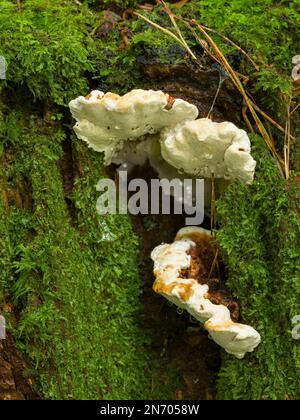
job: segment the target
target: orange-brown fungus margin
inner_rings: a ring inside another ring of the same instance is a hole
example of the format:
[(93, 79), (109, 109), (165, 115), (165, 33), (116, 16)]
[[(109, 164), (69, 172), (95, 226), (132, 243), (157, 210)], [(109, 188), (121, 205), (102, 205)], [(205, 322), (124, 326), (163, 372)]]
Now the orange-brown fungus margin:
[(157, 293), (159, 293), (170, 294), (176, 286), (179, 290), (179, 295), (181, 299), (181, 300), (185, 302), (189, 300), (190, 298), (194, 293), (193, 288), (192, 289), (193, 284), (191, 283), (185, 283), (187, 284), (182, 283), (172, 282), (166, 285), (158, 280), (154, 283), (153, 288), (153, 290)]

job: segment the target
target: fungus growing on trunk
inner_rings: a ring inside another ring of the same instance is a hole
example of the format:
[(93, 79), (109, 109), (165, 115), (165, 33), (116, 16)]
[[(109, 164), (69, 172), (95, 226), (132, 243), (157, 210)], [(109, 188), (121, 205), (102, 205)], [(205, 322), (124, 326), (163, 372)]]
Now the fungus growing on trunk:
[(211, 178), (213, 174), (217, 178), (223, 178), (227, 180), (232, 180), (237, 179), (244, 183), (250, 184), (253, 180), (256, 163), (250, 154), (251, 148), (250, 141), (246, 132), (238, 128), (232, 122), (227, 122), (217, 123), (205, 118), (192, 121), (186, 121), (178, 125), (175, 128), (165, 129), (161, 136), (161, 152), (164, 159), (171, 165), (178, 169), (195, 176), (205, 178)]
[[(230, 122), (217, 123), (205, 118), (196, 120), (199, 110), (193, 105), (180, 99), (175, 99), (160, 91), (133, 90), (123, 96), (95, 91), (86, 97), (80, 97), (70, 102), (70, 108), (73, 116), (77, 121), (74, 129), (78, 137), (83, 140), (96, 151), (104, 152), (105, 164), (115, 163), (130, 171), (132, 167), (138, 165), (142, 166), (148, 161), (158, 174), (159, 178), (175, 179), (190, 176), (195, 180), (198, 176), (207, 180), (213, 177), (228, 180), (238, 180), (249, 185), (253, 180), (256, 163), (250, 154), (251, 148), (250, 141), (245, 131), (238, 128)], [(154, 273), (156, 277), (154, 290), (187, 311), (204, 325), (214, 340), (228, 352), (240, 358), (255, 348), (260, 342), (260, 336), (252, 327), (237, 323), (239, 312), (238, 304), (233, 299), (216, 273), (211, 269), (215, 259), (211, 235), (201, 228), (184, 228), (179, 231), (174, 243), (161, 245), (155, 248), (151, 255), (154, 262)], [(206, 204), (211, 203), (206, 191)]]
[(140, 139), (145, 135), (159, 132), (164, 128), (176, 125), (180, 122), (187, 120), (194, 120), (198, 115), (198, 111), (195, 106), (181, 99), (175, 99), (160, 91), (146, 90), (136, 89), (122, 96), (115, 94), (109, 92), (105, 94), (102, 92), (95, 90), (85, 97), (81, 96), (76, 99), (71, 101), (69, 105), (73, 116), (77, 121), (74, 129), (78, 137), (88, 143), (89, 147), (93, 148), (95, 151), (104, 152), (105, 156), (105, 163), (110, 164), (113, 157), (123, 147), (123, 143), (127, 140), (135, 140)]
[(105, 164), (109, 165), (110, 163), (123, 164), (129, 169), (137, 165), (143, 166), (148, 160), (153, 168), (158, 172), (160, 178), (166, 174), (172, 174), (175, 170), (196, 177), (209, 178), (213, 177), (228, 180), (236, 179), (248, 184), (253, 181), (256, 163), (250, 154), (251, 144), (246, 132), (238, 128), (231, 122), (216, 123), (206, 118), (197, 119), (198, 111), (195, 106), (181, 99), (176, 99), (161, 91), (146, 90), (136, 89), (122, 96), (117, 95), (109, 92), (105, 93), (95, 90), (85, 97), (81, 96), (71, 101), (69, 105), (73, 116), (77, 121), (74, 129), (78, 137), (87, 142), (88, 146), (99, 152), (104, 152)]
[(153, 287), (154, 291), (160, 294), (179, 307), (186, 310), (196, 319), (202, 323), (215, 342), (225, 349), (229, 353), (239, 358), (243, 358), (246, 352), (252, 352), (260, 342), (260, 334), (250, 326), (235, 322), (239, 319), (239, 308), (237, 303), (231, 296), (220, 279), (216, 277), (213, 266), (215, 260), (215, 251), (210, 233), (202, 228), (192, 227), (187, 227), (180, 230), (172, 244), (163, 244), (156, 247), (151, 253), (151, 257), (154, 262), (154, 274), (156, 278)]

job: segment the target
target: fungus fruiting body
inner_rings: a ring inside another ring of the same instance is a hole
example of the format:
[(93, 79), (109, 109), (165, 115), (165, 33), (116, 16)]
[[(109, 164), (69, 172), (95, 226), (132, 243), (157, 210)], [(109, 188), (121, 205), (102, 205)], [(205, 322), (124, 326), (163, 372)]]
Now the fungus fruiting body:
[(123, 142), (127, 140), (137, 140), (147, 134), (159, 133), (164, 127), (173, 126), (182, 121), (195, 119), (198, 115), (198, 109), (193, 105), (180, 99), (175, 99), (160, 91), (146, 90), (136, 89), (122, 96), (117, 95), (109, 92), (105, 94), (102, 92), (95, 90), (85, 97), (81, 96), (76, 99), (71, 101), (69, 105), (73, 116), (77, 121), (74, 129), (78, 137), (88, 143), (88, 145), (96, 151), (104, 152), (106, 164), (110, 164), (112, 158), (123, 146)]
[[(250, 326), (235, 322), (232, 318), (236, 318), (236, 305), (222, 290), (218, 292), (210, 290), (209, 279), (207, 275), (207, 268), (201, 259), (212, 245), (212, 238), (209, 232), (201, 228), (193, 227), (188, 227), (180, 230), (172, 244), (163, 244), (156, 247), (152, 252), (151, 257), (154, 262), (154, 274), (156, 279), (153, 286), (154, 291), (160, 294), (179, 307), (186, 310), (196, 319), (202, 323), (215, 342), (225, 349), (229, 353), (239, 358), (243, 358), (246, 353), (254, 350), (260, 342), (260, 334)], [(197, 260), (192, 258), (191, 251), (198, 246)], [(214, 293), (218, 296), (218, 300), (214, 297)]]
[(250, 184), (253, 180), (256, 163), (251, 154), (251, 144), (246, 132), (238, 128), (231, 122), (218, 123), (206, 118), (197, 119), (198, 111), (195, 106), (181, 99), (175, 99), (161, 91), (146, 90), (136, 89), (122, 96), (117, 95), (109, 92), (105, 93), (95, 90), (85, 97), (81, 96), (71, 101), (69, 105), (73, 116), (77, 121), (74, 129), (78, 137), (86, 142), (88, 146), (99, 152), (104, 152), (105, 165), (112, 163), (125, 164), (130, 168), (136, 165), (143, 165), (148, 161), (153, 168), (158, 172), (160, 178), (173, 173), (172, 167), (180, 173), (184, 173), (194, 177), (209, 178), (222, 178), (226, 180), (239, 180), (244, 183)]
[[(77, 121), (74, 129), (78, 137), (86, 142), (95, 151), (104, 152), (104, 164), (116, 163), (128, 171), (136, 165), (144, 166), (148, 161), (158, 174), (159, 178), (163, 179), (203, 178), (207, 181), (211, 178), (215, 178), (224, 183), (235, 180), (248, 184), (253, 182), (256, 163), (251, 154), (251, 145), (247, 133), (230, 122), (216, 123), (207, 118), (196, 119), (199, 113), (195, 106), (181, 99), (175, 99), (161, 91), (136, 89), (122, 96), (93, 90), (88, 96), (78, 98), (70, 102), (70, 108), (73, 116)], [(237, 305), (218, 284), (217, 279), (210, 279), (207, 268), (201, 261), (201, 246), (211, 247), (211, 235), (201, 228), (185, 228), (180, 230), (173, 243), (160, 245), (154, 249), (151, 255), (154, 262), (154, 271), (155, 277), (154, 290), (187, 311), (204, 325), (214, 340), (228, 352), (240, 358), (255, 348), (260, 343), (260, 336), (252, 327), (237, 323), (238, 314)], [(211, 202), (208, 196), (209, 189), (205, 188), (206, 206)]]
[(250, 141), (245, 131), (237, 128), (235, 125), (229, 122), (217, 123), (205, 118), (192, 121), (187, 121), (175, 127), (164, 131), (161, 137), (161, 148), (163, 158), (171, 165), (179, 170), (183, 170), (188, 174), (204, 178), (211, 178), (213, 174), (217, 178), (223, 178), (229, 180), (237, 179), (245, 183), (251, 183), (253, 180), (255, 167), (256, 163), (250, 154), (251, 146)]

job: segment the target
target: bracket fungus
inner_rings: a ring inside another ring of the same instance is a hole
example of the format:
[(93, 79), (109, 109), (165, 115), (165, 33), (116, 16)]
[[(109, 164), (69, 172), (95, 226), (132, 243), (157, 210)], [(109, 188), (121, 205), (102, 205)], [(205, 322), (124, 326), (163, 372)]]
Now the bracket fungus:
[(105, 163), (110, 164), (113, 156), (122, 149), (124, 141), (141, 139), (144, 135), (160, 132), (163, 128), (175, 125), (182, 121), (189, 120), (194, 120), (198, 115), (198, 111), (195, 106), (181, 99), (175, 99), (161, 91), (135, 89), (122, 96), (109, 92), (105, 94), (103, 92), (95, 90), (85, 97), (81, 96), (71, 101), (69, 105), (73, 116), (77, 121), (74, 129), (78, 137), (88, 143), (88, 145), (96, 151), (104, 152), (105, 156)]
[[(78, 138), (82, 139), (95, 151), (104, 152), (104, 163), (108, 165), (114, 163), (129, 171), (136, 165), (143, 166), (148, 160), (160, 178), (175, 179), (189, 175), (194, 179), (202, 177), (207, 181), (214, 176), (228, 181), (236, 179), (249, 185), (253, 180), (256, 163), (251, 154), (251, 145), (247, 133), (229, 122), (217, 123), (205, 118), (198, 119), (198, 109), (193, 105), (181, 99), (175, 99), (161, 91), (135, 89), (122, 96), (95, 90), (85, 97), (81, 96), (69, 103), (73, 117), (78, 121), (74, 128)], [(260, 342), (260, 335), (252, 327), (237, 323), (239, 312), (238, 304), (230, 295), (220, 280), (211, 269), (215, 256), (210, 233), (201, 228), (187, 227), (179, 231), (173, 243), (159, 245), (152, 252), (151, 256), (154, 262), (154, 273), (156, 278), (153, 288), (172, 302), (186, 310), (199, 321), (203, 323), (213, 339), (228, 352), (242, 359), (246, 352), (251, 352)]]
[(237, 179), (249, 185), (253, 180), (256, 163), (251, 154), (251, 144), (246, 132), (238, 128), (231, 122), (216, 123), (207, 118), (196, 119), (199, 113), (195, 106), (181, 99), (176, 99), (161, 91), (135, 89), (122, 96), (110, 92), (105, 93), (95, 90), (85, 97), (81, 96), (71, 101), (69, 105), (73, 116), (77, 121), (74, 129), (78, 137), (83, 140), (96, 151), (104, 152), (105, 164), (109, 165), (110, 163), (125, 164), (129, 169), (137, 165), (143, 165), (148, 161), (158, 173), (160, 178), (166, 173), (174, 173), (174, 170), (196, 177), (209, 178), (213, 177), (228, 180)]
[(156, 278), (153, 287), (154, 291), (160, 294), (179, 307), (186, 310), (196, 319), (202, 323), (214, 341), (222, 347), (229, 353), (239, 358), (243, 358), (246, 353), (254, 350), (260, 342), (260, 334), (250, 326), (238, 323), (239, 311), (238, 305), (217, 278), (210, 277), (211, 265), (215, 253), (212, 243), (212, 237), (208, 231), (198, 227), (185, 227), (177, 233), (175, 240), (172, 244), (163, 244), (156, 247), (151, 253), (151, 257), (154, 262), (154, 274)]
[(194, 121), (186, 121), (178, 125), (174, 128), (164, 130), (161, 137), (161, 150), (163, 158), (172, 166), (187, 173), (198, 177), (209, 178), (213, 175), (217, 178), (223, 178), (229, 180), (237, 179), (247, 184), (253, 181), (256, 163), (250, 154), (251, 148), (250, 141), (246, 132), (238, 128), (232, 122), (226, 122), (218, 123), (206, 118), (202, 118)]

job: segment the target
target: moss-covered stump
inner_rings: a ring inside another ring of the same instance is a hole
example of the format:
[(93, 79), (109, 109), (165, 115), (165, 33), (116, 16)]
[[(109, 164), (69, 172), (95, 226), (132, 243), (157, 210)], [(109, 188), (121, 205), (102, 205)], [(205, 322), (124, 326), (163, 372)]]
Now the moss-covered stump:
[[(172, 357), (166, 359), (167, 323), (171, 329), (170, 335), (172, 344), (177, 326), (187, 327), (185, 322), (165, 317), (160, 341), (156, 342), (159, 312), (153, 323), (144, 328), (145, 309), (149, 292), (141, 296), (146, 275), (149, 289), (151, 269), (139, 271), (139, 259), (144, 251), (128, 217), (119, 215), (99, 218), (94, 210), (97, 198), (96, 184), (105, 174), (101, 155), (91, 151), (72, 134), (72, 123), (67, 105), (70, 100), (95, 88), (123, 93), (135, 87), (159, 88), (195, 102), (203, 117), (210, 108), (221, 76), (226, 77), (186, 29), (180, 28), (204, 67), (200, 71), (187, 56), (186, 51), (167, 36), (131, 14), (126, 8), (154, 2), (126, 1), (87, 2), (30, 0), (23, 2), (2, 0), (0, 14), (0, 53), (7, 62), (6, 79), (0, 81), (0, 188), (0, 305), (9, 304), (15, 312), (16, 320), (6, 313), (8, 327), (15, 337), (17, 346), (28, 362), (23, 377), (35, 379), (37, 391), (43, 398), (57, 399), (112, 398), (181, 398), (198, 395), (180, 391), (190, 387), (179, 355), (196, 355), (181, 348), (195, 345), (190, 336)], [(299, 221), (297, 217), (297, 186), (281, 178), (275, 164), (259, 138), (253, 138), (255, 156), (258, 162), (257, 178), (250, 188), (233, 183), (219, 202), (217, 212), (219, 231), (217, 235), (228, 270), (228, 286), (240, 301), (243, 320), (256, 327), (262, 336), (262, 345), (242, 361), (224, 355), (218, 385), (218, 397), (229, 399), (264, 399), (299, 398), (299, 343), (291, 337), (292, 316), (300, 314), (299, 299)], [(193, 0), (173, 11), (187, 19), (194, 18), (233, 39), (252, 56), (259, 71), (216, 34), (212, 35), (247, 85), (247, 89), (267, 112), (284, 126), (291, 85), (290, 77), (291, 57), (298, 53), (300, 16), (298, 0), (288, 2), (216, 1)], [(242, 103), (228, 79), (222, 85), (212, 115), (216, 119), (227, 118), (243, 126)], [(160, 5), (138, 10), (160, 25), (170, 29), (172, 24)], [(272, 129), (278, 150), (282, 149), (284, 136), (280, 131)], [(205, 397), (205, 389), (198, 398), (212, 398), (213, 378)], [(299, 164), (290, 168), (299, 171)], [(197, 345), (206, 345), (200, 338)], [(165, 314), (172, 309), (161, 308)], [(292, 142), (292, 153), (297, 144)]]

